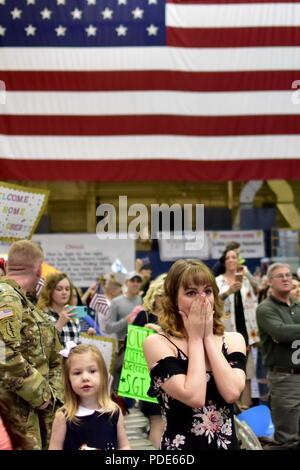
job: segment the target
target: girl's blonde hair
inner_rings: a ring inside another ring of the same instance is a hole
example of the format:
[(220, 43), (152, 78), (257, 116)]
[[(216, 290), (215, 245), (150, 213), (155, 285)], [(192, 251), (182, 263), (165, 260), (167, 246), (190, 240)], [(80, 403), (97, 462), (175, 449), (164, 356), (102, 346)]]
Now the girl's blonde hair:
[(219, 290), (216, 283), (214, 275), (206, 265), (200, 261), (195, 259), (180, 259), (173, 264), (170, 269), (165, 280), (165, 294), (162, 303), (162, 310), (159, 316), (159, 324), (166, 333), (176, 337), (182, 337), (184, 328), (182, 319), (178, 311), (178, 292), (181, 285), (185, 290), (192, 284), (196, 286), (203, 285), (210, 285), (213, 291), (214, 301), (213, 334), (222, 335), (224, 332), (224, 327), (222, 322), (223, 312), (223, 303), (219, 297)]
[(164, 294), (164, 282), (167, 275), (168, 274), (164, 273), (151, 282), (143, 301), (143, 306), (146, 312), (151, 313), (153, 313), (155, 309), (155, 301), (157, 296), (163, 296)]
[(44, 287), (42, 288), (37, 305), (39, 309), (46, 310), (51, 306), (53, 293), (58, 283), (64, 279), (68, 279), (70, 286), (70, 294), (69, 298), (67, 302), (69, 304), (71, 303), (72, 295), (72, 290), (73, 286), (67, 274), (63, 273), (54, 273), (47, 276)]
[(76, 422), (76, 415), (79, 405), (79, 398), (73, 391), (70, 380), (70, 365), (73, 357), (77, 355), (82, 355), (90, 352), (95, 360), (99, 369), (100, 379), (100, 385), (97, 398), (98, 400), (99, 408), (103, 408), (105, 412), (115, 413), (119, 408), (117, 404), (111, 399), (109, 389), (109, 383), (108, 374), (105, 362), (101, 353), (95, 346), (86, 344), (81, 344), (71, 349), (68, 358), (63, 358), (62, 369), (62, 376), (64, 388), (64, 405), (63, 409), (67, 420)]

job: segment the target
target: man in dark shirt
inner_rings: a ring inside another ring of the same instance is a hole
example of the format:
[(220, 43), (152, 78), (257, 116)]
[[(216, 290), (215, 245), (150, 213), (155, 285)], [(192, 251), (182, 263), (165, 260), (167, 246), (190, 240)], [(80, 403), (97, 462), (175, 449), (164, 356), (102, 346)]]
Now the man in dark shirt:
[(275, 428), (275, 439), (280, 448), (291, 449), (300, 448), (300, 355), (298, 350), (300, 345), (300, 302), (293, 300), (289, 294), (292, 288), (292, 276), (289, 264), (275, 263), (268, 268), (267, 275), (272, 294), (257, 307), (257, 322), (259, 329), (264, 363), (268, 369), (268, 377), (270, 388), (272, 417)]

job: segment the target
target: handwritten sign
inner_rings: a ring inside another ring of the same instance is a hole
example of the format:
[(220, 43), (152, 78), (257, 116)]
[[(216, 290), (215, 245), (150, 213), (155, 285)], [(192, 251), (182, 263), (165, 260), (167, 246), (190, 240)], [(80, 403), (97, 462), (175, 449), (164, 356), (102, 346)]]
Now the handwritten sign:
[(118, 393), (121, 396), (138, 399), (155, 403), (157, 403), (156, 398), (150, 398), (147, 394), (150, 384), (150, 378), (148, 368), (143, 351), (143, 344), (146, 337), (155, 332), (153, 330), (146, 328), (132, 325), (128, 325), (128, 330), (124, 360), (119, 384)]
[(47, 190), (36, 189), (0, 182), (0, 239), (3, 240), (12, 241), (20, 239), (30, 239), (34, 232), (42, 215), (48, 199), (49, 191)]
[(85, 333), (80, 333), (81, 344), (89, 344), (93, 345), (97, 347), (101, 353), (105, 362), (107, 369), (112, 375), (114, 371), (114, 366), (116, 347), (116, 341), (114, 338), (99, 336), (91, 336)]

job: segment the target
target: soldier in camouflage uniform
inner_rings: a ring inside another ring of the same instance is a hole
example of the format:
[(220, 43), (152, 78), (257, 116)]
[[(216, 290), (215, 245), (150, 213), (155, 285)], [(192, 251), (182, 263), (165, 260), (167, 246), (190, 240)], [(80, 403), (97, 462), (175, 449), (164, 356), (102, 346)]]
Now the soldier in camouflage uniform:
[(45, 434), (46, 429), (50, 427), (55, 409), (62, 404), (62, 389), (59, 351), (61, 347), (56, 329), (46, 314), (36, 308), (28, 299), (25, 294), (33, 291), (40, 276), (41, 266), (43, 255), (38, 246), (28, 240), (21, 240), (12, 245), (8, 255), (7, 268), (7, 277), (0, 278), (0, 339), (4, 344), (5, 358), (0, 358), (0, 386), (6, 389), (10, 394), (13, 400), (16, 412), (24, 422), (27, 434), (35, 439), (35, 448), (40, 449), (42, 445), (41, 432)]

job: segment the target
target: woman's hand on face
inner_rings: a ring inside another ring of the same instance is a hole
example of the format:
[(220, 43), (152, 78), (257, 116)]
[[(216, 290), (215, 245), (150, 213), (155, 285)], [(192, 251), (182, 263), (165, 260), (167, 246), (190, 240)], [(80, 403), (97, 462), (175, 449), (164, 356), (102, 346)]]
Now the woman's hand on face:
[(213, 321), (214, 311), (212, 306), (208, 299), (206, 297), (206, 302), (207, 306), (205, 322), (205, 337), (207, 337), (211, 335), (213, 335)]
[(183, 320), (184, 326), (189, 338), (194, 337), (200, 338), (205, 338), (206, 313), (207, 307), (206, 301), (207, 301), (205, 294), (203, 295), (201, 294), (196, 296), (195, 300), (192, 303), (188, 314), (182, 311), (179, 312)]

